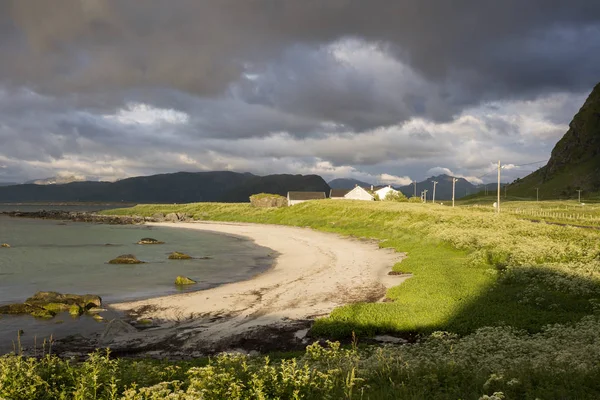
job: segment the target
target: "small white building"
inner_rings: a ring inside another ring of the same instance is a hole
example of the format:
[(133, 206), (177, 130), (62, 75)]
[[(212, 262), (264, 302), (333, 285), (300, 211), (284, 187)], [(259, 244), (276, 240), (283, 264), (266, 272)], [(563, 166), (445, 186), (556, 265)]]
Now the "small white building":
[(344, 197), (345, 199), (358, 200), (371, 201), (376, 200), (374, 196), (371, 192), (364, 188), (359, 186), (356, 186), (356, 187), (349, 191)]
[(398, 191), (390, 186), (391, 185), (389, 185), (384, 187), (377, 189), (379, 190), (375, 190), (375, 192), (378, 196), (380, 200), (384, 200), (389, 193), (398, 193)]
[(322, 200), (326, 198), (325, 192), (308, 192), (295, 191), (291, 192), (288, 192), (287, 195), (288, 206), (290, 206), (312, 200)]

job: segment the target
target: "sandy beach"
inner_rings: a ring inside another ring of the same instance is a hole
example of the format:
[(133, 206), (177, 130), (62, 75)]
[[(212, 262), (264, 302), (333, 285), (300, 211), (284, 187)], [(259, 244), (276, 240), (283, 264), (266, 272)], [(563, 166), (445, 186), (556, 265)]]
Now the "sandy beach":
[(244, 341), (265, 339), (268, 330), (289, 330), (297, 340), (301, 340), (306, 331), (307, 322), (317, 317), (328, 315), (335, 307), (354, 302), (383, 300), (387, 288), (400, 284), (407, 276), (388, 276), (389, 272), (394, 264), (402, 259), (403, 255), (389, 249), (379, 249), (378, 243), (342, 237), (335, 234), (318, 232), (311, 229), (259, 224), (194, 222), (190, 223), (154, 223), (149, 225), (208, 231), (251, 238), (258, 245), (270, 248), (278, 255), (272, 268), (250, 280), (228, 284), (207, 290), (124, 303), (110, 304), (112, 308), (135, 315), (139, 319), (152, 319), (157, 326), (138, 332), (116, 329), (104, 336), (104, 343), (114, 348), (148, 347), (168, 340), (182, 351), (222, 350)]

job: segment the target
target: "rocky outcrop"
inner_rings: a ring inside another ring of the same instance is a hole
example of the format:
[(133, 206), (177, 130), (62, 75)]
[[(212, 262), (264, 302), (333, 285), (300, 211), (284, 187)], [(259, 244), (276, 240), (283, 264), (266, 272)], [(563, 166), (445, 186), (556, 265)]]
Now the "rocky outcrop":
[(131, 254), (123, 254), (113, 259), (108, 262), (110, 264), (139, 264), (144, 263), (144, 262), (138, 259), (135, 255)]
[(183, 253), (175, 251), (176, 252), (172, 252), (169, 256), (168, 259), (173, 260), (185, 260), (192, 259), (192, 257), (190, 255)]
[(569, 125), (569, 129), (555, 146), (547, 165), (525, 177), (514, 182), (508, 187), (508, 193), (519, 197), (535, 197), (537, 187), (540, 199), (563, 198), (578, 198), (577, 190), (582, 190), (588, 196), (593, 193), (600, 193), (600, 82), (595, 87)]
[(281, 195), (264, 193), (254, 195), (250, 196), (250, 203), (255, 207), (267, 208), (278, 207), (287, 207), (287, 198)]
[(0, 314), (6, 314), (10, 315), (15, 314), (30, 314), (36, 311), (41, 307), (30, 306), (32, 305), (19, 303), (17, 304), (11, 304), (0, 306)]
[(187, 277), (183, 276), (177, 276), (177, 277), (175, 280), (175, 284), (178, 285), (189, 285), (196, 284), (197, 282)]
[(152, 238), (142, 238), (136, 243), (141, 245), (158, 244), (164, 244), (165, 242)]
[(167, 222), (188, 222), (192, 220), (192, 218), (189, 214), (185, 213), (169, 213), (165, 215), (163, 220)]
[(78, 222), (101, 223), (106, 224), (121, 225), (142, 224), (145, 222), (157, 222), (154, 218), (150, 217), (134, 216), (125, 216), (103, 215), (86, 212), (70, 212), (54, 210), (47, 211), (41, 210), (43, 211), (27, 212), (13, 211), (0, 213), (0, 215), (4, 215), (12, 217), (17, 217), (43, 219), (60, 220), (68, 220)]
[(600, 154), (600, 83), (595, 87), (569, 125), (569, 129), (566, 133), (556, 145), (552, 151), (551, 157), (545, 169), (544, 173), (546, 180), (570, 165), (579, 164), (588, 160), (598, 158)]
[(99, 296), (87, 294), (83, 295), (69, 294), (63, 294), (56, 292), (37, 292), (23, 303), (0, 306), (0, 314), (11, 314), (15, 315), (22, 314), (28, 314), (38, 318), (51, 318), (61, 312), (68, 312), (74, 316), (78, 316), (82, 314), (87, 310), (101, 306), (102, 302)]

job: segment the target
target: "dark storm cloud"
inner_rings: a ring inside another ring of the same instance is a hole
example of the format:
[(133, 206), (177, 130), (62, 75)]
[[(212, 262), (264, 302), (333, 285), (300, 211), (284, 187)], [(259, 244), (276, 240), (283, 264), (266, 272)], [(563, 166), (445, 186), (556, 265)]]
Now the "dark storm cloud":
[[(597, 83), (600, 66), (600, 3), (596, 0), (455, 0), (278, 0), (63, 0), (59, 1), (9, 0), (0, 3), (0, 164), (3, 177), (30, 176), (41, 163), (45, 174), (55, 167), (88, 173), (96, 163), (106, 177), (190, 168), (204, 169), (241, 168), (264, 172), (311, 171), (307, 164), (330, 163), (313, 172), (344, 173), (350, 165), (374, 171), (378, 168), (404, 168), (411, 173), (437, 166), (481, 169), (495, 156), (522, 158), (548, 152), (581, 102), (580, 96)], [(135, 107), (150, 107), (149, 113), (179, 113), (186, 116), (186, 123), (142, 122), (148, 116)], [(565, 100), (543, 102), (555, 93), (565, 93)], [(524, 100), (535, 103), (530, 110)], [(197, 158), (186, 159), (186, 152)]]
[[(396, 55), (427, 79), (440, 84), (452, 81), (454, 88), (446, 87), (441, 95), (449, 105), (476, 103), (481, 97), (516, 96), (538, 90), (585, 90), (595, 83), (600, 65), (600, 38), (598, 34), (600, 3), (594, 0), (555, 1), (549, 0), (467, 0), (450, 2), (433, 0), (327, 0), (280, 0), (216, 0), (138, 1), (66, 0), (59, 2), (42, 2), (31, 0), (14, 0), (0, 5), (1, 50), (18, 49), (0, 61), (0, 79), (34, 84), (46, 90), (57, 91), (107, 90), (112, 87), (167, 86), (204, 95), (220, 93), (250, 65), (264, 65), (280, 56), (285, 49), (294, 44), (317, 45), (349, 36), (388, 43)], [(391, 117), (373, 118), (368, 111), (374, 107), (369, 98), (361, 99), (362, 82), (345, 82), (348, 86), (344, 97), (332, 101), (323, 93), (325, 107), (320, 110), (320, 116), (334, 120), (346, 109), (365, 108), (368, 114), (349, 121), (359, 126), (387, 122)], [(308, 62), (300, 78), (319, 78), (316, 64)]]

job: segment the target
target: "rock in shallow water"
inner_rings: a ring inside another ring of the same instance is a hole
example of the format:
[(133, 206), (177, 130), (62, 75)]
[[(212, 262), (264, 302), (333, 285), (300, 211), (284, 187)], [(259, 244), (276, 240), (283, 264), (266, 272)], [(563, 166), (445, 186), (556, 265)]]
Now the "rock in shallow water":
[(116, 257), (116, 258), (109, 261), (109, 264), (140, 264), (145, 262), (139, 260), (135, 255), (131, 254), (126, 254)]
[(178, 276), (175, 281), (175, 284), (178, 285), (189, 285), (196, 284), (197, 282), (187, 277), (183, 276)]
[(63, 294), (56, 292), (38, 292), (21, 304), (12, 304), (0, 306), (0, 314), (11, 314), (15, 315), (22, 314), (29, 314), (37, 318), (43, 318), (48, 319), (53, 317), (60, 312), (67, 311), (72, 315), (77, 316), (81, 315), (84, 311), (92, 308), (101, 306), (101, 297), (94, 295), (88, 295)]
[(191, 256), (184, 253), (179, 252), (175, 251), (170, 254), (168, 258), (172, 260), (183, 260), (192, 259), (192, 257)]
[(10, 304), (6, 305), (0, 306), (0, 314), (29, 314), (39, 310), (39, 307), (32, 306), (28, 304)]
[(139, 244), (143, 245), (150, 244), (164, 244), (165, 242), (152, 238), (142, 238), (136, 243)]
[(36, 293), (25, 301), (26, 304), (45, 308), (52, 307), (53, 304), (58, 306), (62, 305), (66, 305), (65, 310), (68, 310), (70, 305), (77, 305), (83, 308), (88, 309), (94, 307), (100, 307), (102, 304), (102, 299), (96, 295), (87, 294), (83, 295), (69, 294), (62, 294), (57, 292), (47, 291), (49, 292), (41, 291)]

